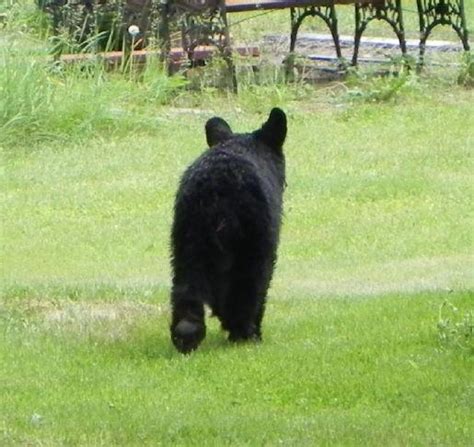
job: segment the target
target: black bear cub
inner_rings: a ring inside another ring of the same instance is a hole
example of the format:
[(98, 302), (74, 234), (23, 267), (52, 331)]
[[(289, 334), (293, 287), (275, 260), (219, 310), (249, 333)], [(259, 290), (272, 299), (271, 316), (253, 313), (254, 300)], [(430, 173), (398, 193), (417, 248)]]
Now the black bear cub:
[(171, 239), (173, 280), (171, 295), (172, 317), (170, 330), (173, 344), (182, 354), (196, 350), (206, 334), (204, 305), (208, 305), (221, 322), (223, 330), (228, 331), (230, 341), (261, 340), (261, 324), (264, 312), (267, 292), (272, 276), (276, 259), (282, 212), (282, 197), (285, 184), (285, 160), (282, 147), (287, 133), (287, 117), (281, 109), (274, 108), (261, 128), (249, 134), (234, 134), (225, 120), (216, 117), (209, 120), (205, 127), (208, 148), (183, 174), (176, 197)]

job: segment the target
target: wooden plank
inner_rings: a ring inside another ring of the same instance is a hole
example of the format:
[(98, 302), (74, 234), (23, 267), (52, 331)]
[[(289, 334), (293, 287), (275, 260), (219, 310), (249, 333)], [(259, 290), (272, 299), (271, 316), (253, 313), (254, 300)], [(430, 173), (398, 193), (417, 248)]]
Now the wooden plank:
[[(112, 52), (106, 52), (95, 54), (88, 53), (72, 54), (67, 54), (61, 55), (60, 60), (65, 63), (74, 63), (101, 60), (111, 65), (117, 65), (122, 62), (124, 54), (122, 51), (116, 51)], [(199, 46), (194, 50), (193, 59), (196, 61), (205, 60), (210, 58), (219, 52), (214, 46)], [(160, 53), (156, 51), (141, 50), (137, 50), (132, 53), (134, 63), (145, 63), (147, 57), (158, 57)], [(236, 47), (232, 49), (241, 56), (257, 57), (261, 55), (258, 47), (254, 46), (246, 46), (244, 47)], [(169, 55), (172, 63), (180, 63), (187, 59), (187, 54), (182, 48), (172, 48)]]

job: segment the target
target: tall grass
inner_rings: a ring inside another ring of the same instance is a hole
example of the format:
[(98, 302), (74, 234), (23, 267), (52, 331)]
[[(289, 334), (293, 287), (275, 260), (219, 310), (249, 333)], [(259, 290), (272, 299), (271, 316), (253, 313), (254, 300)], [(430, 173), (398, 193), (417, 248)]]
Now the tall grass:
[(45, 57), (32, 56), (27, 54), (21, 54), (15, 50), (3, 49), (0, 54), (0, 90), (0, 128), (7, 140), (23, 135), (24, 138), (39, 138), (51, 135), (70, 135), (90, 126), (92, 121), (99, 122), (104, 120), (104, 103), (100, 77), (96, 72), (84, 79), (63, 76), (54, 70)]
[(100, 131), (119, 132), (129, 131), (139, 125), (141, 129), (146, 128), (147, 123), (154, 124), (150, 117), (143, 119), (135, 109), (145, 103), (164, 104), (170, 101), (186, 83), (181, 75), (168, 77), (157, 61), (150, 63), (142, 72), (133, 67), (128, 66), (125, 71), (118, 73), (107, 72), (101, 60), (97, 58), (72, 66), (67, 66), (60, 62), (53, 62), (46, 49), (35, 50), (12, 47), (2, 47), (0, 51), (0, 130), (5, 147), (21, 141), (35, 141), (47, 139), (79, 139), (86, 138)]

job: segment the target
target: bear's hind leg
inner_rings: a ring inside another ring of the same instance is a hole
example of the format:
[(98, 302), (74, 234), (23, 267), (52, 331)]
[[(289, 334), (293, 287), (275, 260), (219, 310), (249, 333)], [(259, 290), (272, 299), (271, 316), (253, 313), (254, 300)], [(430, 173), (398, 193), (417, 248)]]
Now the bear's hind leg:
[(186, 297), (186, 294), (176, 293), (176, 287), (172, 294), (172, 320), (170, 329), (172, 342), (178, 351), (182, 353), (188, 353), (197, 349), (200, 344), (205, 337), (206, 333), (204, 303), (198, 299), (190, 299)]
[(229, 341), (251, 340), (260, 341), (262, 337), (261, 325), (265, 310), (266, 297), (269, 285), (271, 280), (273, 268), (273, 258), (268, 256), (255, 257), (256, 249), (253, 253), (253, 260), (249, 262), (250, 256), (243, 259), (236, 268), (232, 280), (232, 286), (226, 302), (226, 311), (224, 316), (225, 326), (229, 333)]
[(225, 311), (222, 316), (222, 325), (229, 333), (229, 341), (234, 342), (250, 340), (260, 340), (261, 335), (260, 328), (261, 319), (258, 315), (263, 315), (261, 312), (261, 306), (263, 298), (260, 294), (257, 286), (258, 282), (256, 278), (239, 276), (234, 278), (232, 289), (227, 298), (226, 302)]

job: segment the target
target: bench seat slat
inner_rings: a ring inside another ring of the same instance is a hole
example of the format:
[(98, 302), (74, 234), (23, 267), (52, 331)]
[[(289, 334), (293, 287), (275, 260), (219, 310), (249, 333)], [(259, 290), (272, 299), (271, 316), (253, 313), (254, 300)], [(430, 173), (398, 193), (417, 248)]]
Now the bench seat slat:
[(378, 4), (382, 5), (386, 0), (304, 0), (257, 0), (253, 1), (247, 0), (225, 0), (225, 9), (227, 13), (261, 10), (282, 9), (313, 6), (329, 6), (339, 4), (352, 4), (356, 3), (363, 4)]

